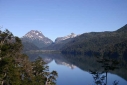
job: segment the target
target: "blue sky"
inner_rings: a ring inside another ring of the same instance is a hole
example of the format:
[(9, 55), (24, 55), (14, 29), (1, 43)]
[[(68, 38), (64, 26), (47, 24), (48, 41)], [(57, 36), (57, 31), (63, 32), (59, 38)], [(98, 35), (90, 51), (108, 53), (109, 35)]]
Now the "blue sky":
[(32, 30), (38, 30), (42, 32), (45, 36), (53, 40), (54, 41), (56, 37), (60, 37), (65, 36), (71, 33), (80, 34), (87, 32), (113, 31), (116, 30), (121, 27), (127, 24), (127, 0), (0, 0), (0, 26), (3, 26), (2, 30), (3, 29), (7, 28), (8, 29), (16, 36), (22, 37), (24, 35), (29, 31)]

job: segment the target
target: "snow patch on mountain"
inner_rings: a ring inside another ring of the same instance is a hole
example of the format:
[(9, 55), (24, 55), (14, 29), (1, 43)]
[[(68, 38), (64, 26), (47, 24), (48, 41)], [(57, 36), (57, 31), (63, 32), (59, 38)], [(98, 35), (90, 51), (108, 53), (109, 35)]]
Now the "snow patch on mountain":
[(79, 36), (73, 33), (71, 33), (71, 34), (63, 37), (59, 37), (55, 39), (55, 43), (57, 43), (64, 40), (71, 38), (73, 38), (77, 36)]
[(33, 30), (30, 31), (21, 38), (23, 41), (26, 41), (34, 43), (35, 45), (39, 47), (43, 47), (47, 45), (52, 44), (54, 42), (52, 40), (44, 36), (41, 31)]
[(22, 37), (25, 38), (37, 39), (41, 40), (41, 39), (46, 37), (40, 32), (36, 30), (32, 30), (26, 34), (24, 34), (26, 35)]

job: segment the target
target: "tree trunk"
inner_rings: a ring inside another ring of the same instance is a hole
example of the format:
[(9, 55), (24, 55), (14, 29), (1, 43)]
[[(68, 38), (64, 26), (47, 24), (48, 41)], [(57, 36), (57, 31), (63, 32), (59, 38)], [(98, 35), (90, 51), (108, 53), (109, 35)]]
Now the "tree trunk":
[(48, 77), (45, 84), (46, 85), (48, 85)]
[(106, 72), (106, 85), (107, 85), (107, 70)]
[(1, 85), (5, 84), (4, 83), (4, 79), (1, 83)]

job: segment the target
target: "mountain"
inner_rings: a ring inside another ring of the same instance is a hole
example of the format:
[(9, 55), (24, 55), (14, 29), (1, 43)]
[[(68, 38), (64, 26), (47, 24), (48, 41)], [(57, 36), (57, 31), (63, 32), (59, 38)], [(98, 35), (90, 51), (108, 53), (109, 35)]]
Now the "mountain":
[(67, 39), (76, 37), (77, 35), (73, 33), (71, 33), (71, 34), (63, 37), (59, 37), (55, 39), (55, 43), (58, 43), (62, 41)]
[[(62, 46), (62, 53), (66, 54), (64, 53), (71, 54), (69, 53), (74, 54), (84, 54), (88, 55), (95, 54), (99, 54), (101, 52), (105, 51), (105, 49), (110, 47), (113, 46), (115, 46), (115, 49), (117, 44), (119, 45), (119, 43), (125, 42), (127, 39), (127, 25), (126, 25), (124, 26), (119, 29), (115, 31), (110, 32), (106, 31), (107, 32), (95, 32), (85, 33), (81, 35), (76, 37), (72, 40), (65, 44), (63, 48)], [(125, 45), (126, 44), (120, 44), (120, 46)], [(122, 50), (125, 51), (127, 50)], [(124, 47), (126, 46), (122, 46)], [(110, 49), (106, 49), (108, 50)], [(120, 55), (120, 52), (119, 53)]]
[(30, 42), (37, 46), (39, 48), (45, 47), (53, 43), (53, 41), (43, 35), (42, 32), (40, 32), (36, 30), (31, 30), (31, 31), (24, 35), (21, 39), (23, 42)]
[(30, 42), (24, 41), (26, 42), (22, 42), (23, 46), (23, 52), (29, 51), (32, 50), (39, 50), (39, 48), (37, 46)]
[(117, 32), (127, 32), (127, 24), (125, 25), (116, 31)]
[(59, 37), (55, 39), (55, 42), (48, 46), (41, 49), (50, 50), (59, 50), (64, 47), (65, 44), (71, 41), (76, 37), (80, 35), (77, 35), (73, 33), (71, 33), (71, 34), (63, 37)]

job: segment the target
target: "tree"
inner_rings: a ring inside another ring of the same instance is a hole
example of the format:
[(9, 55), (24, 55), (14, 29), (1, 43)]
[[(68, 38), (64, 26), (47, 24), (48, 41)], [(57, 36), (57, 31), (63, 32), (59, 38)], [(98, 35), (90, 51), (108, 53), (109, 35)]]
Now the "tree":
[[(110, 71), (114, 71), (112, 70), (118, 69), (118, 67), (119, 61), (114, 59), (109, 58), (105, 57), (107, 58), (103, 57), (97, 57), (97, 62), (101, 64), (101, 67), (104, 69), (101, 71), (95, 71), (89, 70), (90, 74), (92, 74), (93, 78), (94, 78), (95, 82), (96, 85), (107, 85), (107, 78), (109, 70)], [(113, 83), (113, 85), (118, 85), (118, 82), (120, 82), (115, 80)], [(105, 76), (104, 74), (105, 72)], [(104, 82), (104, 80), (105, 80), (105, 81)]]
[(56, 71), (49, 72), (49, 68), (43, 60), (42, 60), (40, 57), (36, 59), (33, 63), (33, 70), (35, 78), (36, 82), (37, 80), (36, 85), (40, 85), (38, 84), (41, 83), (44, 85), (55, 85), (55, 82), (58, 75)]
[[(48, 67), (44, 61), (40, 58), (36, 59), (34, 62), (30, 62), (27, 55), (23, 54), (22, 54), (21, 50), (22, 52), (22, 44), (21, 40), (17, 37), (13, 36), (13, 34), (9, 31), (8, 30), (2, 31), (0, 29), (0, 85), (29, 85), (27, 84), (34, 85), (45, 85), (47, 80), (46, 81), (47, 77), (45, 74), (48, 72)], [(51, 82), (51, 84), (50, 85), (56, 84), (55, 83), (55, 81), (57, 73), (56, 74), (54, 70), (53, 72), (49, 72), (49, 73), (52, 77), (50, 78)]]
[[(0, 37), (0, 82), (1, 82), (0, 84), (3, 85), (13, 84), (20, 85), (20, 76), (19, 78), (20, 74), (19, 72), (20, 70), (18, 66), (17, 68), (16, 61), (16, 56), (20, 55), (19, 53), (19, 49), (21, 46), (16, 48), (19, 48), (17, 49), (15, 49), (15, 46), (21, 44), (21, 42), (17, 42), (17, 39), (15, 39), (12, 33), (7, 30), (6, 29), (3, 33), (1, 30)], [(15, 41), (12, 40), (14, 39)], [(15, 79), (16, 77), (16, 81)]]

